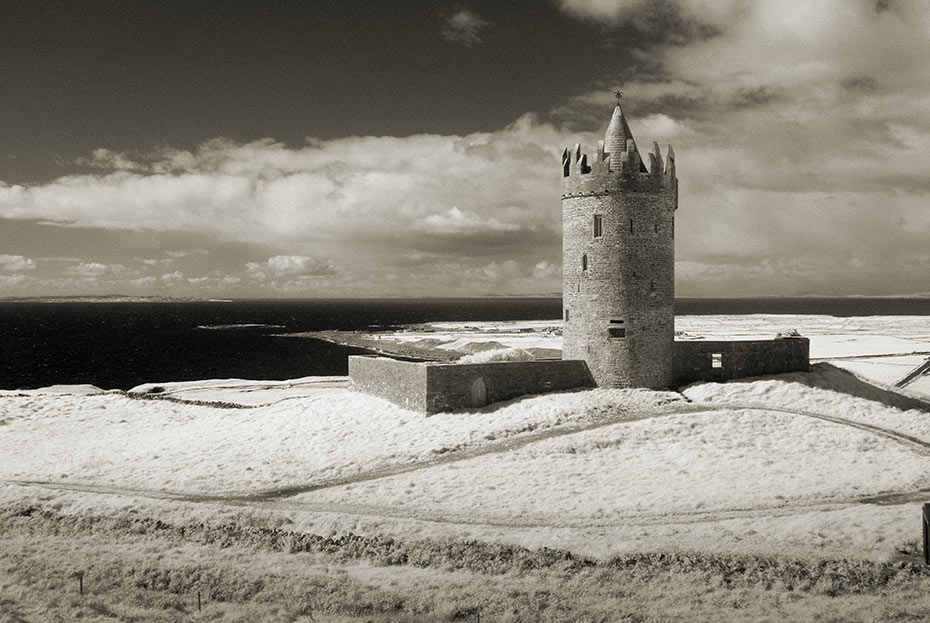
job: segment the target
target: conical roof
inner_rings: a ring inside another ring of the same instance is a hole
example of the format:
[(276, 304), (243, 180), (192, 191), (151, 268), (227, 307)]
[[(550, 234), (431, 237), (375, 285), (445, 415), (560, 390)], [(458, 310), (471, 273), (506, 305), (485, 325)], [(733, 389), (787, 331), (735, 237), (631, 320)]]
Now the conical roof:
[(604, 144), (604, 154), (618, 154), (627, 151), (627, 141), (633, 138), (622, 111), (620, 104), (618, 103), (615, 108), (605, 135)]

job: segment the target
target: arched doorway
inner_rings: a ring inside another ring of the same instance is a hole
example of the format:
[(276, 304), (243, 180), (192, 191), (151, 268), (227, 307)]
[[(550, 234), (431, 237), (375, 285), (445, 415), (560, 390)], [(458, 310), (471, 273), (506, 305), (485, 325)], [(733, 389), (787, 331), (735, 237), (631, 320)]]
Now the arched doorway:
[(470, 406), (475, 407), (482, 407), (488, 405), (487, 388), (484, 379), (479, 377), (472, 382), (470, 390)]

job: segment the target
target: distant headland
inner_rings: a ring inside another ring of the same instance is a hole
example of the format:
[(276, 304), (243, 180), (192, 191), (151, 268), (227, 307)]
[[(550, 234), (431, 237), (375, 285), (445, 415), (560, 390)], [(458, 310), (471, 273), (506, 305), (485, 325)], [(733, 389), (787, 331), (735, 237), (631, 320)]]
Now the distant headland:
[(136, 296), (114, 294), (108, 295), (62, 296), (22, 297), (0, 297), (0, 302), (9, 303), (152, 303), (201, 302), (233, 302), (228, 299), (206, 299), (190, 297), (150, 296)]

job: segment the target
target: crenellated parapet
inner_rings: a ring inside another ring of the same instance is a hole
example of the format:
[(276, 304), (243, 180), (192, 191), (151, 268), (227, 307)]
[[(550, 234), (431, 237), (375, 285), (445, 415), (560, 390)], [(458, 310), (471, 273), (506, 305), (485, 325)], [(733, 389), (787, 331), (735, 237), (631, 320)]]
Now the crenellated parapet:
[(582, 152), (580, 144), (576, 144), (572, 149), (565, 148), (562, 153), (563, 189), (562, 199), (580, 196), (595, 196), (621, 190), (661, 192), (667, 190), (677, 191), (677, 180), (675, 168), (675, 156), (673, 148), (669, 144), (664, 161), (658, 143), (653, 143), (653, 152), (648, 154), (649, 166), (644, 163), (632, 139), (628, 139), (626, 149), (622, 151), (613, 153), (605, 152), (604, 145), (605, 141), (599, 141), (596, 156), (592, 160), (587, 154)]
[(662, 193), (671, 191), (677, 196), (677, 182), (674, 151), (669, 144), (664, 161), (657, 143), (653, 143), (653, 152), (648, 154), (648, 168), (641, 156), (619, 103), (615, 108), (603, 140), (598, 142), (597, 149), (593, 159), (582, 151), (580, 144), (563, 150), (561, 159), (563, 178), (563, 199), (588, 196), (598, 196), (621, 190), (625, 191)]

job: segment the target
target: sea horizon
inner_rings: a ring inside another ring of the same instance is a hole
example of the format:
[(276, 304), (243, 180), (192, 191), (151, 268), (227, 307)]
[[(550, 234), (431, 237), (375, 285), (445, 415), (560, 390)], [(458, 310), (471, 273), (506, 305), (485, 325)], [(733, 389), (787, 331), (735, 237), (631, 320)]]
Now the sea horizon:
[[(177, 297), (165, 295), (93, 294), (83, 295), (13, 296), (0, 297), (0, 303), (13, 302), (71, 301), (132, 302), (155, 302), (159, 301), (180, 302), (228, 302), (251, 301), (364, 301), (387, 300), (471, 300), (494, 299), (562, 299), (561, 293), (549, 294), (496, 294), (445, 296), (354, 296), (332, 297), (321, 296), (305, 297), (226, 297), (222, 296), (204, 297)], [(880, 295), (858, 294), (801, 294), (793, 295), (771, 294), (748, 296), (676, 296), (674, 300), (781, 300), (804, 299), (845, 299), (930, 300), (930, 293), (910, 293), (908, 294), (884, 294)]]
[[(89, 383), (107, 389), (128, 389), (142, 383), (227, 378), (278, 380), (308, 376), (346, 375), (348, 355), (369, 352), (310, 338), (284, 338), (282, 334), (328, 330), (363, 331), (434, 322), (469, 322), (531, 320), (558, 321), (562, 315), (562, 300), (556, 297), (421, 298), (315, 299), (145, 300), (129, 302), (96, 300), (0, 301), (0, 326), (4, 326), (4, 339), (0, 341), (0, 389), (27, 389), (59, 384)], [(676, 315), (747, 315), (752, 314), (854, 316), (930, 316), (930, 298), (763, 297), (755, 298), (676, 298)]]

